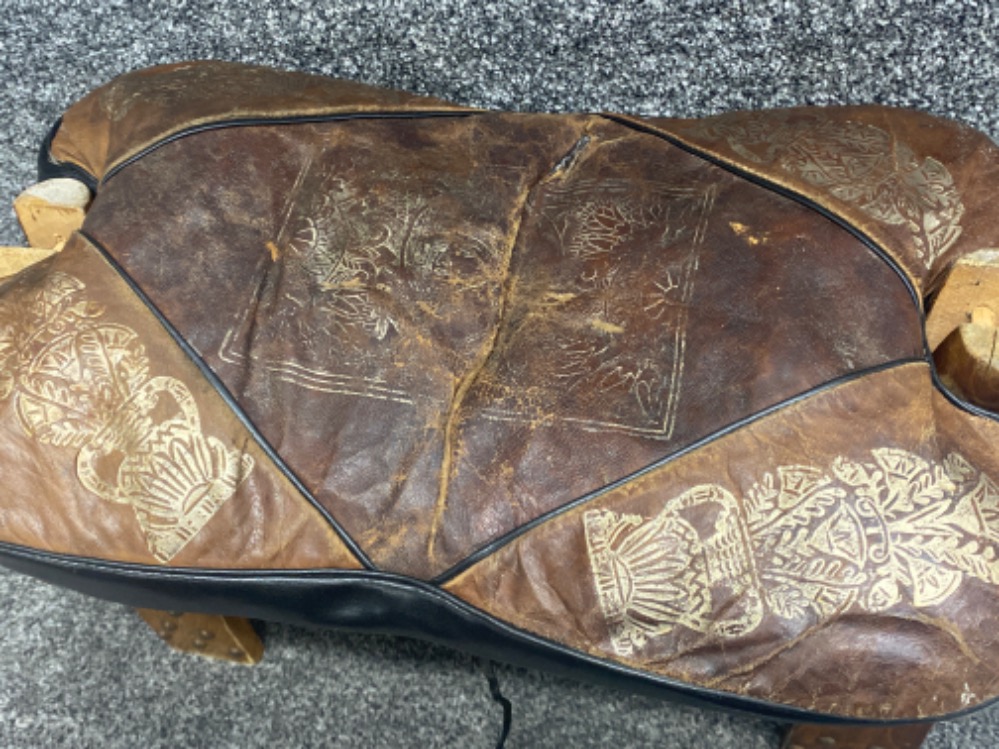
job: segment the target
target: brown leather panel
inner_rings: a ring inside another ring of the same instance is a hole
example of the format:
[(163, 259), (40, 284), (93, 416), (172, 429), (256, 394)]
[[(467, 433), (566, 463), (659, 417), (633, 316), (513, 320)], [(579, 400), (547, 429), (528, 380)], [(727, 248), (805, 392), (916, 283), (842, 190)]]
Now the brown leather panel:
[(953, 260), (980, 249), (999, 246), (999, 235), (992, 206), (994, 186), (999, 178), (999, 150), (986, 136), (964, 125), (920, 112), (876, 106), (851, 106), (728, 113), (699, 120), (655, 119), (643, 121), (727, 162), (798, 192), (863, 230), (897, 260), (919, 289), (929, 290)]
[(997, 696), (999, 669), (993, 622), (999, 602), (999, 458), (994, 451), (999, 424), (960, 413), (935, 393), (926, 364), (909, 364), (845, 383), (781, 410), (533, 529), (444, 586), (452, 593), (515, 626), (597, 656), (693, 684), (825, 713), (860, 718), (923, 718), (966, 708)]
[(680, 151), (662, 140), (597, 118), (488, 114), (456, 120), (415, 120), (237, 128), (203, 133), (164, 146), (114, 176), (95, 199), (86, 225), (214, 368), (280, 454), (381, 567), (422, 578), (435, 575), (495, 538), (574, 498), (620, 478), (724, 426), (843, 374), (922, 353), (918, 311), (891, 268), (838, 227), (810, 210)]
[[(423, 574), (431, 507), (440, 481), (443, 422), (456, 387), (474, 368), (491, 341), (523, 200), (531, 187), (577, 142), (587, 119), (500, 116), (468, 126), (462, 121), (369, 122), (355, 129), (349, 123), (233, 129), (202, 134), (164, 147), (111, 180), (95, 201), (86, 227), (107, 246), (221, 376), (280, 454), (380, 563), (397, 554), (396, 570)], [(193, 194), (176, 187), (187, 179), (203, 185)], [(121, 214), (143, 217), (132, 224), (119, 221)]]
[(273, 466), (219, 396), (141, 302), (92, 247), (76, 235), (62, 252), (0, 285), (0, 462), (4, 467), (4, 489), (0, 502), (0, 539), (38, 549), (117, 561), (225, 568), (358, 568), (358, 563), (320, 515)]
[(88, 94), (67, 110), (50, 149), (54, 160), (76, 164), (100, 179), (110, 169), (151, 144), (187, 128), (215, 121), (259, 117), (276, 118), (356, 112), (403, 112), (417, 110), (464, 111), (468, 109), (432, 98), (316, 75), (220, 61), (196, 61), (154, 67), (125, 74)]

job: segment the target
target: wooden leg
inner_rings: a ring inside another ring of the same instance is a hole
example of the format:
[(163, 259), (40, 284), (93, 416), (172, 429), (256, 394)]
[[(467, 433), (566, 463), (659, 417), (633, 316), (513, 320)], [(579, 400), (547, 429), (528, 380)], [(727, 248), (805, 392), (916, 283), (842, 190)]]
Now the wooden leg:
[(58, 252), (71, 234), (82, 226), (90, 196), (88, 188), (80, 181), (69, 179), (53, 179), (38, 183), (22, 192), (14, 201), (15, 212), (28, 241), (28, 247), (0, 247), (0, 281)]
[(935, 350), (958, 326), (971, 322), (972, 312), (979, 308), (986, 308), (999, 317), (999, 249), (983, 249), (963, 257), (950, 269), (937, 290), (932, 296), (932, 304), (927, 314), (926, 327), (927, 341), (930, 349)]
[(932, 723), (919, 723), (888, 726), (836, 726), (805, 724), (796, 724), (790, 727), (785, 735), (781, 749), (918, 749), (932, 727)]
[(138, 614), (169, 646), (179, 651), (246, 665), (254, 665), (262, 659), (264, 648), (263, 643), (250, 621), (243, 618), (215, 615), (162, 611), (150, 609), (137, 609)]
[(996, 317), (987, 307), (979, 307), (972, 312), (971, 321), (958, 327), (937, 347), (933, 354), (938, 373), (944, 385), (952, 392), (970, 402), (993, 411), (999, 411), (999, 328)]
[(964, 257), (951, 268), (933, 299), (926, 321), (926, 336), (942, 383), (954, 394), (974, 404), (994, 411), (999, 409), (999, 292), (999, 249), (985, 249)]
[(55, 250), (26, 247), (14, 247), (0, 246), (0, 281), (21, 271), (55, 254)]
[(28, 188), (14, 200), (15, 213), (31, 247), (53, 249), (62, 245), (82, 225), (90, 198), (89, 189), (81, 181), (65, 178), (44, 180)]

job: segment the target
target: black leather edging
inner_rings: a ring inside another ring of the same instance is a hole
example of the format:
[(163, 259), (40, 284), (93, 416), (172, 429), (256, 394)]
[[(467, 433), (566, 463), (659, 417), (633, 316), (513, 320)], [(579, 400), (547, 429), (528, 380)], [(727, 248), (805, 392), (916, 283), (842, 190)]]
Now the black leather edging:
[(916, 364), (927, 365), (923, 358), (908, 358), (895, 360), (845, 374), (816, 386), (737, 420), (695, 441), (684, 447), (608, 484), (578, 497), (510, 531), (477, 550), (450, 568), (430, 580), (431, 584), (442, 585), (531, 530), (562, 514), (623, 486), (682, 457), (765, 417), (826, 391), (855, 380), (884, 371), (907, 365)]
[(277, 468), (330, 525), (341, 540), (366, 569), (373, 570), (377, 568), (367, 555), (325, 507), (315, 497), (271, 445), (248, 416), (221, 380), (139, 286), (103, 245), (84, 230), (78, 233), (97, 251), (153, 315), (189, 359), (198, 369), (262, 450)]
[(37, 173), (38, 181), (57, 178), (71, 178), (83, 182), (93, 195), (96, 191), (98, 183), (96, 177), (81, 167), (74, 164), (59, 162), (52, 157), (51, 150), (52, 142), (62, 123), (61, 116), (49, 130), (40, 147), (37, 158)]
[(235, 127), (292, 125), (344, 121), (369, 120), (452, 118), (463, 118), (482, 114), (482, 111), (460, 111), (415, 110), (398, 112), (359, 112), (273, 117), (257, 117), (237, 118), (203, 123), (180, 130), (152, 143), (113, 167), (99, 180), (99, 185), (103, 185), (123, 169), (156, 150), (168, 144), (189, 136), (204, 132)]
[(292, 571), (220, 570), (167, 568), (104, 561), (40, 551), (0, 541), (0, 563), (13, 570), (96, 597), (136, 607), (211, 613), (285, 622), (296, 625), (419, 638), (490, 659), (700, 707), (742, 712), (783, 721), (840, 724), (879, 724), (927, 722), (964, 715), (986, 706), (995, 700), (959, 712), (919, 719), (867, 719), (826, 714), (683, 683), (579, 651), (516, 628), (429, 584), (408, 578), (379, 572), (319, 570)]

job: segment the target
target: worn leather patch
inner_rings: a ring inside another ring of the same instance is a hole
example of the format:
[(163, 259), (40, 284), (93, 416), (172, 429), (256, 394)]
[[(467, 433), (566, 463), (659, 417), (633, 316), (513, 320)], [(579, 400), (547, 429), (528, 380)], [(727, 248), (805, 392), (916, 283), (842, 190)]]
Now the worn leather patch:
[(204, 133), (164, 146), (111, 179), (95, 200), (86, 225), (215, 369), (274, 446), (380, 567), (429, 578), (510, 530), (746, 417), (844, 374), (921, 354), (920, 320), (904, 285), (886, 263), (826, 218), (687, 154), (659, 138), (594, 118), (493, 115), (446, 121), (422, 120), (241, 128)]

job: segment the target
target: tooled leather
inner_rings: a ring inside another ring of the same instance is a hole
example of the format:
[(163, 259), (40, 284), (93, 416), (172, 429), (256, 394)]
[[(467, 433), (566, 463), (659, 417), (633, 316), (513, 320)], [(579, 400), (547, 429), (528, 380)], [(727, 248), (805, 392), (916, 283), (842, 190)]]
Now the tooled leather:
[(125, 74), (88, 94), (67, 111), (50, 147), (52, 159), (77, 165), (100, 180), (112, 168), (157, 142), (190, 128), (207, 123), (259, 117), (292, 118), (362, 111), (399, 113), (416, 110), (450, 112), (475, 111), (436, 99), (293, 71), (218, 61), (193, 61), (153, 67)]
[[(922, 355), (921, 319), (894, 271), (852, 235), (816, 212), (649, 135), (594, 117), (478, 114), (457, 121), (351, 122), (221, 129), (165, 143), (103, 184), (86, 224), (219, 375), (272, 444), (381, 568), (429, 579), (491, 541), (748, 415), (850, 373)], [(499, 619), (592, 655), (699, 686), (804, 709), (857, 718), (927, 717), (972, 706), (995, 696), (987, 611), (995, 606), (995, 423), (959, 410), (932, 388), (927, 366), (905, 364), (816, 393), (548, 520), (446, 584), (448, 590)], [(875, 239), (924, 291), (955, 256), (996, 243), (986, 192), (996, 179), (995, 148), (980, 136), (921, 114), (860, 109), (731, 116), (707, 122), (645, 121), (692, 148), (807, 198)], [(90, 167), (102, 169), (163, 136), (121, 130), (118, 157), (99, 144), (112, 132), (93, 100), (82, 109), (90, 123), (60, 134), (94, 133)], [(659, 592), (680, 596), (629, 610), (622, 580), (638, 583), (629, 550), (674, 557), (650, 572)], [(135, 98), (123, 124), (162, 106)], [(817, 143), (814, 133), (829, 134), (819, 160), (799, 151)], [(790, 134), (794, 147), (768, 140), (767, 129)], [(178, 106), (180, 129), (199, 115)], [(861, 178), (852, 191), (842, 169)]]
[(963, 125), (921, 113), (868, 105), (727, 113), (699, 120), (649, 119), (641, 122), (748, 173), (758, 175), (812, 199), (866, 233), (895, 258), (917, 287), (928, 294), (954, 260), (994, 243), (995, 223), (987, 199), (982, 199), (999, 177), (999, 149), (985, 136)]
[[(446, 121), (357, 122), (219, 130), (171, 143), (133, 164), (101, 188), (86, 225), (216, 371), (275, 448), (378, 566), (427, 580), (508, 531), (648, 464), (728, 424), (844, 374), (921, 354), (920, 318), (904, 287), (886, 264), (830, 221), (652, 137), (595, 118), (493, 115)], [(181, 179), (205, 186), (195, 192), (175, 188)]]
[(0, 427), (6, 496), (0, 511), (0, 535), (5, 541), (44, 550), (123, 561), (180, 566), (307, 568), (321, 566), (355, 568), (359, 565), (327, 523), (274, 468), (211, 387), (101, 256), (77, 235), (60, 254), (11, 280), (0, 295)]
[(537, 527), (444, 586), (448, 591), (516, 625), (580, 650), (685, 682), (828, 713), (857, 718), (923, 718), (959, 710), (993, 698), (997, 664), (991, 621), (980, 613), (995, 608), (999, 594), (999, 461), (992, 446), (999, 430), (996, 422), (959, 411), (934, 392), (926, 364), (907, 364), (844, 384), (783, 409)]

